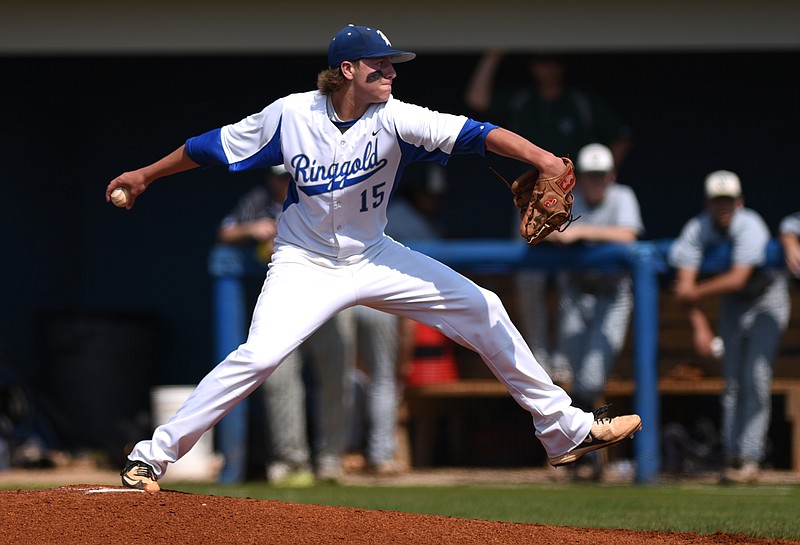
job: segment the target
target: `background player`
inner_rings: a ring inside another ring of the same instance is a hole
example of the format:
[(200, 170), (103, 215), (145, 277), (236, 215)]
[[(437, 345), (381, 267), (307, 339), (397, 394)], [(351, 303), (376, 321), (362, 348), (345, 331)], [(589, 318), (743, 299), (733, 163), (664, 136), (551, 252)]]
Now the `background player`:
[[(722, 438), (724, 455), (722, 481), (753, 482), (758, 480), (765, 450), (771, 411), (771, 388), (774, 359), (783, 333), (788, 323), (790, 306), (787, 279), (783, 271), (763, 269), (770, 233), (766, 224), (758, 213), (744, 206), (740, 180), (735, 173), (723, 170), (710, 173), (705, 180), (706, 210), (688, 221), (670, 250), (669, 261), (676, 270), (675, 297), (686, 305), (689, 319), (694, 331), (694, 349), (703, 357), (712, 357), (713, 329), (700, 303), (708, 298), (721, 297), (719, 308), (719, 334), (724, 344), (723, 367), (725, 387), (721, 400), (722, 410)], [(724, 242), (731, 244), (731, 265), (729, 269), (707, 278), (701, 277), (699, 269), (706, 249)]]
[(511, 131), (460, 116), (439, 113), (394, 99), (391, 93), (396, 72), (393, 64), (414, 59), (415, 53), (394, 49), (385, 35), (375, 28), (351, 25), (339, 31), (328, 46), (328, 68), (318, 75), (318, 90), (286, 96), (241, 121), (191, 138), (175, 151), (148, 166), (122, 174), (107, 184), (106, 199), (116, 187), (125, 187), (131, 192), (132, 204), (158, 178), (206, 165), (224, 165), (233, 171), (284, 164), (294, 178), (278, 230), (269, 271), (254, 312), (248, 338), (206, 376), (170, 421), (156, 429), (151, 439), (136, 443), (121, 474), (124, 486), (155, 489), (168, 464), (180, 458), (241, 399), (254, 391), (294, 349), (334, 314), (353, 305), (365, 305), (423, 322), (477, 352), (522, 407), (531, 413), (536, 434), (554, 466), (572, 463), (585, 453), (620, 442), (642, 427), (637, 414), (605, 419), (571, 406), (571, 398), (549, 379), (510, 320), (498, 296), (442, 264), (385, 236), (387, 202), (406, 164), (427, 160), (444, 164), (452, 154), (493, 152), (536, 166), (544, 177), (559, 176), (564, 169), (564, 161)]
[[(558, 272), (559, 301), (558, 354), (566, 358), (573, 378), (570, 392), (576, 406), (586, 409), (596, 406), (603, 398), (608, 376), (624, 344), (633, 307), (633, 292), (631, 275), (626, 272), (613, 273), (589, 269)], [(631, 186), (617, 184), (614, 158), (610, 149), (603, 144), (593, 143), (581, 148), (577, 156), (573, 212), (580, 220), (563, 232), (554, 232), (548, 240), (563, 244), (632, 243), (641, 235), (644, 229), (637, 198)], [(600, 480), (603, 467), (598, 456), (587, 456), (583, 461), (592, 461), (592, 465), (586, 464), (574, 476)]]
[[(268, 481), (275, 486), (311, 486), (316, 478), (324, 482), (336, 482), (342, 477), (342, 459), (345, 448), (347, 417), (353, 398), (350, 375), (355, 366), (355, 312), (348, 310), (334, 316), (324, 324), (297, 350), (293, 351), (262, 386), (270, 450), (266, 473)], [(271, 258), (278, 224), (291, 181), (291, 175), (282, 164), (267, 169), (265, 183), (253, 188), (240, 198), (233, 210), (223, 218), (218, 235), (221, 242), (231, 244), (256, 243), (256, 256), (266, 265)], [(304, 364), (310, 365), (313, 380), (304, 382)], [(306, 382), (313, 389), (307, 397)], [(312, 417), (308, 419), (307, 406), (311, 408)], [(308, 430), (307, 421), (314, 424), (312, 430)]]

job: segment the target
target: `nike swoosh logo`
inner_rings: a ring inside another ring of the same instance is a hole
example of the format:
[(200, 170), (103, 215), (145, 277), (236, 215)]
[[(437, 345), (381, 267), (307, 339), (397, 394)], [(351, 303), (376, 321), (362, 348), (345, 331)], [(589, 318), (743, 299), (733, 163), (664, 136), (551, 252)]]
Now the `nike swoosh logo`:
[(372, 132), (372, 136), (376, 136), (379, 131), (382, 130), (382, 127)]

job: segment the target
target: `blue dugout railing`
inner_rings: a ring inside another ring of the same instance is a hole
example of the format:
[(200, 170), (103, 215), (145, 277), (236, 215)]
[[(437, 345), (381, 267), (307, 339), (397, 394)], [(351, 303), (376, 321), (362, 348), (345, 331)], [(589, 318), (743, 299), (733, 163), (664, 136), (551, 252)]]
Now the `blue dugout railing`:
[[(530, 268), (552, 271), (567, 269), (596, 269), (612, 271), (629, 270), (633, 278), (634, 300), (632, 339), (636, 388), (633, 401), (634, 409), (642, 418), (644, 426), (634, 439), (637, 483), (653, 483), (657, 480), (660, 466), (660, 413), (658, 387), (659, 275), (669, 271), (665, 256), (673, 240), (641, 241), (630, 244), (614, 244), (562, 246), (543, 244), (534, 248), (513, 240), (481, 240), (409, 241), (407, 245), (465, 273), (503, 273), (519, 268)], [(251, 251), (232, 246), (218, 245), (212, 249), (209, 260), (209, 271), (213, 278), (215, 344), (217, 359), (221, 360), (246, 339), (248, 310), (242, 279), (249, 276), (263, 276), (266, 268), (255, 260)], [(245, 479), (248, 405), (246, 398), (217, 425), (217, 447), (226, 459), (219, 480), (224, 483), (240, 482)], [(716, 272), (727, 268), (730, 256), (730, 245), (722, 245), (707, 252), (702, 267), (703, 272)], [(768, 249), (767, 263), (771, 267), (783, 267), (782, 248), (777, 240), (771, 240)]]

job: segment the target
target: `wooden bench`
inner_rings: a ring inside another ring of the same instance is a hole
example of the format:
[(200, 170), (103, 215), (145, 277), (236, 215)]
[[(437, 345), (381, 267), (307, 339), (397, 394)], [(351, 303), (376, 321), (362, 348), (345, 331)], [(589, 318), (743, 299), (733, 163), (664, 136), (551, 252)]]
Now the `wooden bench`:
[[(501, 414), (501, 419), (519, 413), (528, 416), (516, 406), (504, 386), (493, 377), (478, 356), (466, 349), (460, 349), (457, 355), (461, 379), (455, 382), (407, 388), (405, 398), (409, 453), (415, 465), (432, 465), (434, 461), (434, 444), (443, 440), (434, 436), (442, 432), (441, 419), (447, 420), (447, 440), (455, 453), (482, 447), (477, 442), (464, 447), (465, 437), (474, 430), (468, 416), (478, 413), (473, 407), (477, 400), (506, 397), (513, 407)], [(678, 400), (682, 397), (720, 396), (724, 385), (721, 375), (721, 361), (698, 359), (693, 352), (691, 330), (685, 312), (666, 288), (662, 288), (659, 299), (658, 388), (662, 403)], [(788, 328), (784, 335), (774, 366), (773, 397), (783, 397), (783, 417), (790, 428), (788, 463), (792, 470), (800, 473), (800, 283), (794, 283), (790, 292), (792, 311)], [(633, 354), (630, 335), (609, 379), (606, 397), (620, 403), (631, 399), (635, 390)], [(515, 293), (507, 275), (483, 275), (479, 282), (497, 292), (516, 321), (519, 313)], [(674, 378), (681, 367), (701, 373), (699, 378)], [(704, 306), (712, 320), (716, 320), (718, 310), (713, 302)], [(556, 300), (552, 292), (546, 304), (552, 317), (556, 311)], [(506, 422), (496, 422), (501, 427)]]
[[(411, 433), (410, 439), (413, 459), (417, 465), (430, 465), (433, 458), (432, 451), (435, 440), (437, 420), (452, 414), (457, 407), (439, 403), (444, 400), (511, 397), (506, 388), (496, 379), (464, 379), (449, 383), (425, 385), (406, 389), (405, 396)], [(791, 471), (800, 472), (800, 378), (777, 378), (773, 381), (772, 390), (774, 396), (785, 396), (784, 417), (791, 427)], [(704, 395), (717, 396), (722, 392), (724, 381), (719, 377), (706, 377), (691, 380), (663, 378), (659, 382), (659, 392), (662, 397), (679, 395), (694, 396)], [(635, 382), (629, 379), (611, 379), (606, 392), (607, 398), (628, 398), (634, 394)], [(458, 428), (464, 424), (454, 419), (449, 425)], [(460, 430), (449, 430), (455, 442)]]

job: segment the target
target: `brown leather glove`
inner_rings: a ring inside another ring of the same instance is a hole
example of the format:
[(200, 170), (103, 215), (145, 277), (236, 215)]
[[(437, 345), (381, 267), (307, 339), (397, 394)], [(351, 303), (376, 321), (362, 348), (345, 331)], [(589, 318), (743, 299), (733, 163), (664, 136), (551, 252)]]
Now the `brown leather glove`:
[(572, 206), (574, 199), (572, 192), (576, 182), (572, 160), (564, 156), (565, 169), (559, 176), (542, 179), (538, 169), (534, 167), (524, 173), (510, 185), (514, 198), (514, 204), (520, 211), (520, 234), (531, 246), (539, 243), (553, 231), (562, 231), (573, 221)]

